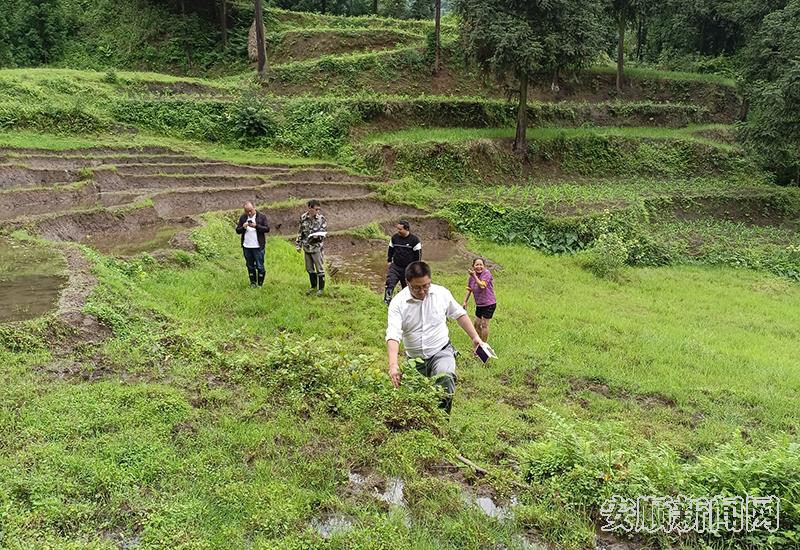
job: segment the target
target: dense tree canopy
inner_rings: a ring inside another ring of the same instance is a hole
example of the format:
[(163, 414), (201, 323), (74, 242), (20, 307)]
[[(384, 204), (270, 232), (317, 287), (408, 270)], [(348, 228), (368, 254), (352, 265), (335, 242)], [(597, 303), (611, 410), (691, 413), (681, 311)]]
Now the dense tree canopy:
[(792, 0), (786, 7), (765, 17), (761, 27), (745, 52), (743, 67), (743, 84), (749, 103), (748, 117), (743, 129), (743, 135), (746, 141), (782, 181), (793, 181), (800, 185), (800, 0)]
[[(167, 33), (180, 35), (179, 42), (193, 46), (180, 48), (185, 52), (202, 50), (209, 39), (225, 45), (229, 37), (223, 30), (235, 26), (237, 15), (246, 11), (247, 3), (217, 0), (5, 0), (0, 15), (0, 65), (5, 66), (28, 66), (59, 61), (68, 49), (70, 40), (80, 33), (81, 49), (91, 48), (92, 34), (102, 35), (106, 46), (120, 41), (112, 27), (139, 27), (151, 23), (156, 14), (163, 16), (176, 15), (181, 18), (151, 26), (149, 36)], [(678, 60), (723, 54), (734, 56), (743, 50), (759, 28), (765, 16), (786, 6), (787, 0), (604, 0), (606, 12), (613, 16), (603, 18), (608, 53), (616, 56), (619, 48), (611, 45), (610, 36), (620, 37), (619, 29), (621, 24), (629, 31), (635, 27), (636, 49), (640, 58), (651, 62)], [(268, 0), (264, 4), (287, 9), (343, 15), (364, 15), (376, 12), (385, 16), (428, 19), (433, 17), (434, 0)], [(566, 20), (574, 19), (568, 2), (551, 1), (527, 2), (519, 0), (520, 6), (557, 12), (562, 9)], [(456, 1), (445, 0), (442, 4), (443, 13), (450, 13)], [(122, 20), (133, 13), (142, 15), (137, 21)], [(576, 33), (583, 29), (576, 25)]]
[(27, 66), (51, 63), (63, 52), (65, 40), (73, 28), (67, 14), (59, 0), (4, 0), (0, 15), (0, 66)]
[(703, 55), (712, 56), (737, 53), (755, 32), (766, 15), (782, 8), (786, 5), (786, 0), (664, 0), (657, 3), (653, 15), (647, 19), (647, 38), (646, 49), (647, 57), (651, 60), (679, 55)]

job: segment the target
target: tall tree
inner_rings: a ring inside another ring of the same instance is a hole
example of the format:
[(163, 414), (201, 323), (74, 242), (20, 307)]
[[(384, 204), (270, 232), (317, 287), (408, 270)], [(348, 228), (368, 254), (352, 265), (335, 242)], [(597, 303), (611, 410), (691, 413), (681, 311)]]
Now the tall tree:
[(227, 48), (227, 44), (228, 40), (227, 33), (228, 16), (227, 9), (227, 0), (221, 0), (220, 5), (220, 23), (222, 36), (222, 45), (223, 49)]
[(411, 0), (409, 4), (407, 14), (409, 18), (416, 19), (429, 19), (434, 16), (434, 0)]
[[(622, 91), (624, 83), (625, 45), (624, 47), (625, 35), (629, 25), (633, 22), (641, 22), (644, 11), (646, 7), (646, 0), (611, 0), (610, 9), (613, 18), (616, 24), (617, 32), (617, 68), (616, 85), (617, 91)], [(639, 52), (643, 30), (640, 25), (637, 31), (637, 56)]]
[(442, 0), (435, 0), (434, 16), (435, 20), (435, 59), (434, 70), (437, 75), (441, 71), (441, 20)]
[(646, 32), (648, 36), (646, 55), (648, 59), (656, 60), (665, 55), (671, 57), (703, 55), (714, 56), (737, 53), (757, 31), (761, 22), (767, 14), (781, 9), (787, 5), (787, 0), (660, 0), (652, 3), (654, 13), (647, 18)]
[(263, 5), (262, 0), (255, 0), (255, 24), (256, 46), (257, 52), (258, 74), (259, 78), (263, 79), (266, 73), (266, 55), (263, 20)]
[(602, 48), (602, 10), (598, 0), (456, 0), (453, 8), (460, 17), (462, 40), (468, 50), (486, 70), (491, 70), (500, 78), (511, 76), (519, 83), (519, 100), (514, 151), (521, 155), (527, 155), (527, 106), (529, 82), (541, 71), (549, 71), (556, 83), (559, 70), (579, 67), (592, 61)]
[(378, 15), (378, 0), (372, 0), (372, 12), (374, 15)]
[(408, 14), (408, 8), (406, 0), (385, 0), (383, 3), (382, 14), (388, 17), (397, 18), (406, 18)]
[(527, 93), (528, 79), (540, 70), (543, 47), (539, 38), (534, 31), (533, 22), (534, 13), (519, 5), (515, 6), (504, 0), (457, 0), (454, 7), (456, 13), (460, 16), (462, 40), (468, 50), (477, 60), (484, 70), (491, 71), (499, 78), (512, 77), (520, 83), (520, 99), (517, 118), (517, 131), (513, 147), (515, 152), (521, 155), (527, 155)]

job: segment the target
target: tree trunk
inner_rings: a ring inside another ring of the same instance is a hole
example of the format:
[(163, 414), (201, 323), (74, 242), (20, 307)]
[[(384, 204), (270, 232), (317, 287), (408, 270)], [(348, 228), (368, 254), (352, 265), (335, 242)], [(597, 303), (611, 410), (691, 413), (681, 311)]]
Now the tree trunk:
[(619, 15), (618, 28), (618, 41), (617, 64), (616, 90), (621, 93), (624, 82), (624, 39), (626, 27), (625, 11), (621, 11)]
[(641, 63), (643, 55), (642, 53), (644, 41), (644, 16), (640, 15), (637, 19), (637, 36), (636, 55), (636, 59)]
[(559, 77), (559, 69), (557, 66), (554, 70), (551, 82), (551, 91), (553, 94), (557, 94), (560, 92)]
[(263, 5), (262, 0), (255, 0), (255, 13), (256, 35), (257, 62), (258, 64), (258, 75), (261, 80), (265, 76), (267, 63), (265, 45), (263, 18)]
[(227, 48), (228, 37), (227, 34), (227, 0), (221, 0), (220, 13), (221, 24), (222, 38), (222, 43), (223, 49)]
[(378, 0), (373, 0), (372, 5), (372, 12), (374, 15), (378, 15)]
[(737, 117), (740, 122), (746, 122), (749, 112), (749, 103), (746, 97), (743, 97), (740, 103), (738, 117)]
[(527, 107), (528, 85), (528, 74), (523, 74), (520, 79), (520, 96), (518, 112), (516, 133), (513, 150), (518, 156), (527, 156), (527, 128), (528, 120)]
[(327, 8), (327, 0), (321, 0), (321, 12), (323, 15), (326, 14)]
[(705, 18), (701, 24), (701, 28), (699, 40), (699, 44), (696, 50), (701, 53), (705, 53), (705, 43), (706, 25)]
[(435, 0), (435, 61), (434, 70), (437, 75), (441, 68), (441, 0)]

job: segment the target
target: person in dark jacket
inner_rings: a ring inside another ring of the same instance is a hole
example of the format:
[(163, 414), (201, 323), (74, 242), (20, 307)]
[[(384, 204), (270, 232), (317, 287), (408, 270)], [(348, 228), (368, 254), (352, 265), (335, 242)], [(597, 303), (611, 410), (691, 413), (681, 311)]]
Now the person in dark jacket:
[(246, 202), (244, 206), (244, 212), (240, 217), (235, 232), (241, 235), (241, 243), (248, 271), (251, 288), (262, 287), (265, 277), (264, 257), (265, 255), (266, 235), (270, 230), (267, 218), (265, 214), (257, 212), (252, 202)]
[(391, 237), (388, 249), (388, 267), (385, 288), (384, 301), (388, 307), (395, 288), (399, 281), (402, 289), (406, 287), (405, 271), (407, 266), (414, 262), (421, 261), (422, 255), (422, 244), (419, 238), (410, 232), (410, 222), (401, 219), (396, 226), (397, 232)]

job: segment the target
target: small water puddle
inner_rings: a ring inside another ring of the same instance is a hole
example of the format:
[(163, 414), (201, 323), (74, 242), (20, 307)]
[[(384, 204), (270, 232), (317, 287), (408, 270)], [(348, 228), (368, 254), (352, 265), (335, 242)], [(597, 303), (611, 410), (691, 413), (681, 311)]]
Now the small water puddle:
[(518, 502), (515, 496), (512, 497), (508, 505), (498, 505), (491, 497), (485, 496), (475, 496), (466, 491), (462, 493), (462, 499), (465, 504), (478, 507), (486, 516), (501, 521), (509, 520), (513, 518), (513, 508)]
[(312, 528), (324, 538), (328, 539), (336, 535), (347, 533), (353, 529), (354, 525), (350, 519), (340, 514), (330, 514), (321, 518), (313, 518), (310, 523)]
[(404, 482), (399, 478), (392, 478), (387, 482), (385, 490), (383, 493), (378, 493), (376, 497), (392, 506), (404, 506), (403, 498), (404, 494)]
[(63, 260), (57, 252), (46, 247), (27, 243), (19, 243), (8, 239), (0, 238), (0, 323), (30, 320), (43, 315), (55, 309), (61, 290), (68, 280), (63, 274)]
[(174, 236), (186, 227), (179, 225), (154, 225), (127, 232), (120, 232), (89, 235), (80, 242), (104, 254), (119, 257), (131, 256), (145, 252), (151, 252), (169, 247), (169, 243)]

